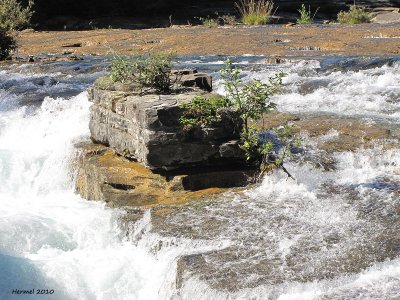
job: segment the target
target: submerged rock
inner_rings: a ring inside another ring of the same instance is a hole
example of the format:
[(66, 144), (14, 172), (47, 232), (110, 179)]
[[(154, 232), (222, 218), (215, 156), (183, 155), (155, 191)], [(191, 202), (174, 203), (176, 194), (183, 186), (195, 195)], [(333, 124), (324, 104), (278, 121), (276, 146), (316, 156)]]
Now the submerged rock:
[(259, 128), (266, 129), (282, 126), (288, 123), (292, 125), (295, 131), (299, 133), (304, 132), (311, 138), (317, 140), (317, 147), (321, 150), (331, 152), (354, 151), (362, 146), (366, 148), (373, 147), (378, 141), (385, 141), (385, 144), (388, 148), (391, 144), (390, 139), (399, 139), (392, 135), (391, 130), (382, 125), (349, 117), (329, 116), (315, 116), (301, 117), (287, 113), (274, 112), (266, 115), (258, 124)]

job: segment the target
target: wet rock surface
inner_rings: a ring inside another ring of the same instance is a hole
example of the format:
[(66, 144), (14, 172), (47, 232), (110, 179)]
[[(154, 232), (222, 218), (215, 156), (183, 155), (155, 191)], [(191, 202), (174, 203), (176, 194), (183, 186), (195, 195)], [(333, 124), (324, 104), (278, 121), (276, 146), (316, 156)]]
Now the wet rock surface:
[(396, 133), (392, 133), (388, 125), (380, 124), (370, 121), (365, 121), (355, 118), (329, 115), (323, 116), (298, 116), (294, 114), (277, 112), (265, 115), (263, 121), (260, 121), (258, 125), (264, 129), (282, 126), (286, 124), (291, 124), (296, 132), (300, 134), (304, 133), (315, 140), (317, 148), (331, 153), (335, 152), (350, 151), (354, 151), (360, 147), (367, 148), (373, 147), (380, 142), (384, 143), (386, 147), (397, 144), (399, 137)]
[[(296, 163), (294, 176), (303, 182), (300, 186), (293, 182), (282, 182), (280, 178), (267, 178), (261, 187), (232, 195), (221, 195), (218, 201), (203, 201), (176, 207), (152, 209), (152, 231), (165, 236), (212, 241), (227, 241), (228, 246), (222, 249), (183, 256), (177, 262), (177, 284), (183, 291), (190, 278), (197, 278), (215, 290), (233, 294), (247, 288), (267, 287), (271, 299), (275, 299), (275, 293), (280, 294), (288, 282), (304, 283), (338, 278), (344, 274), (350, 275), (362, 272), (373, 264), (396, 258), (400, 253), (400, 241), (397, 235), (400, 225), (398, 196), (400, 191), (398, 185), (392, 176), (399, 176), (393, 169), (387, 170), (391, 176), (372, 175), (368, 168), (376, 168), (377, 174), (384, 174), (385, 164), (391, 161), (395, 164), (399, 162), (396, 150), (387, 151), (378, 149), (362, 150), (351, 155), (347, 154), (335, 154), (336, 170), (323, 170), (317, 171), (307, 163)], [(352, 185), (350, 178), (343, 179), (353, 167), (357, 170), (354, 175), (361, 183)], [(318, 181), (312, 182), (312, 176), (318, 176)], [(306, 175), (312, 170), (313, 175)]]
[(116, 207), (126, 206), (137, 207), (147, 207), (162, 204), (182, 203), (194, 199), (211, 198), (213, 194), (221, 193), (227, 188), (249, 185), (254, 175), (254, 170), (227, 168), (197, 170), (193, 173), (182, 170), (178, 174), (166, 173), (161, 175), (153, 172), (141, 164), (127, 159), (117, 154), (109, 148), (105, 146), (88, 142), (76, 145), (78, 158), (75, 163), (75, 168), (77, 169), (76, 190), (83, 198), (91, 200), (104, 200), (109, 206)]

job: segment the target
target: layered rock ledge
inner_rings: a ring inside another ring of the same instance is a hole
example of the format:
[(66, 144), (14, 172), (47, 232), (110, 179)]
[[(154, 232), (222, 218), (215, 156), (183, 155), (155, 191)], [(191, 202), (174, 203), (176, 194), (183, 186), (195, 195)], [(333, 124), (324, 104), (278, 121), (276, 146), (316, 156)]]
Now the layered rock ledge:
[(211, 76), (193, 71), (183, 71), (178, 87), (171, 94), (156, 94), (150, 91), (143, 93), (128, 84), (101, 84), (101, 80), (93, 87), (88, 89), (88, 100), (93, 103), (90, 110), (90, 130), (92, 142), (76, 145), (78, 152), (78, 166), (76, 189), (84, 199), (107, 201), (110, 206), (150, 206), (160, 203), (185, 201), (220, 192), (227, 188), (247, 186), (255, 176), (254, 168), (247, 166), (243, 151), (239, 146), (240, 121), (232, 111), (226, 110), (220, 111), (220, 119), (208, 126), (197, 127), (190, 131), (185, 131), (180, 121), (184, 109), (183, 105), (189, 103), (195, 96), (210, 97), (212, 86)]
[(194, 89), (187, 89), (178, 94), (162, 95), (151, 94), (141, 95), (117, 91), (102, 90), (97, 88), (89, 88), (89, 100), (94, 103), (91, 108), (90, 130), (93, 141), (113, 148), (118, 154), (137, 161), (154, 170), (169, 170), (190, 167), (200, 167), (212, 165), (240, 165), (243, 161), (243, 156), (238, 145), (239, 133), (236, 120), (228, 111), (221, 115), (221, 121), (208, 128), (202, 128), (189, 134), (183, 132), (179, 119), (182, 114), (182, 105), (189, 102), (197, 95), (204, 92)]

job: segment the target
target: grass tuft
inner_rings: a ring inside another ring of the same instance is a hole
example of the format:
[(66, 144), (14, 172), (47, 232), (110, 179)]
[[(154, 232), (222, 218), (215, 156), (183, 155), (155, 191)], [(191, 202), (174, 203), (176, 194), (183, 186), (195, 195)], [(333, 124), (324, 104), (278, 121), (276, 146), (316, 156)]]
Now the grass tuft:
[(235, 4), (242, 18), (242, 22), (247, 25), (261, 25), (269, 23), (271, 18), (274, 5), (273, 1), (267, 0), (239, 0), (241, 1)]

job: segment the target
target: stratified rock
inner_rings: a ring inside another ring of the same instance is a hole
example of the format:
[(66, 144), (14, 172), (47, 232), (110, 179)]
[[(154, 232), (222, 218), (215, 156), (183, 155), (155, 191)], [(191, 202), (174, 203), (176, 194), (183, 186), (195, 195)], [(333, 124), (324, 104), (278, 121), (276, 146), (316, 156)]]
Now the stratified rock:
[[(157, 95), (153, 94), (139, 95), (132, 92), (115, 91), (96, 88), (89, 88), (89, 100), (94, 103), (91, 108), (90, 126), (91, 137), (94, 142), (109, 146), (119, 154), (142, 163), (151, 169), (162, 169), (167, 170), (197, 166), (221, 165), (223, 166), (244, 165), (244, 155), (238, 155), (240, 151), (238, 143), (240, 128), (240, 122), (236, 115), (229, 111), (221, 111), (220, 120), (207, 127), (198, 128), (189, 133), (185, 133), (179, 120), (183, 113), (182, 105), (189, 102), (199, 94), (205, 94), (201, 90), (192, 89), (184, 93), (167, 95)], [(229, 151), (227, 151), (227, 143), (231, 143)]]
[(196, 173), (184, 172), (177, 174), (165, 174), (161, 175), (153, 172), (141, 164), (127, 159), (118, 155), (108, 147), (88, 142), (76, 145), (78, 153), (74, 168), (78, 170), (76, 181), (76, 189), (83, 198), (91, 200), (103, 200), (113, 207), (128, 206), (152, 206), (158, 204), (177, 204), (193, 199), (208, 197), (223, 192), (225, 188), (244, 186), (250, 183), (254, 175), (254, 170), (242, 169), (209, 169), (197, 170)]

